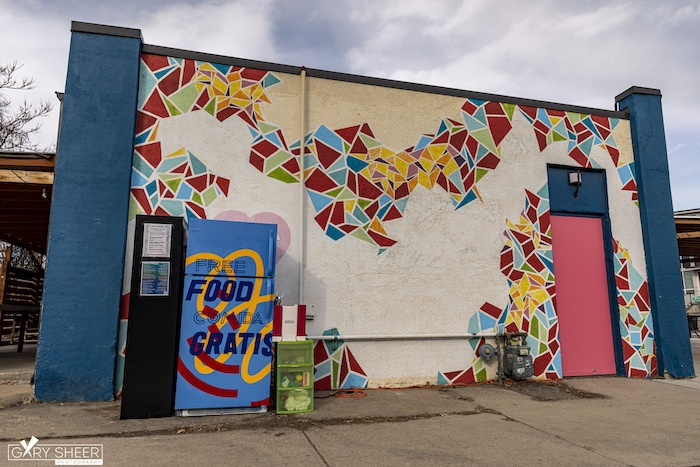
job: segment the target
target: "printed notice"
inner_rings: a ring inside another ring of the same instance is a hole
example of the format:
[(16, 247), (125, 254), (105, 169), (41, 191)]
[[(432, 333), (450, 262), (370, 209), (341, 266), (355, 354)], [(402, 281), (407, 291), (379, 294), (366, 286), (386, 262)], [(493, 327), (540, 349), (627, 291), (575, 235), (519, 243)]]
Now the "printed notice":
[(169, 294), (169, 286), (170, 266), (169, 262), (145, 261), (141, 263), (141, 275), (140, 296), (156, 296), (167, 297)]
[(165, 224), (145, 223), (144, 226), (142, 257), (161, 257), (170, 258), (171, 244), (172, 228), (172, 224)]

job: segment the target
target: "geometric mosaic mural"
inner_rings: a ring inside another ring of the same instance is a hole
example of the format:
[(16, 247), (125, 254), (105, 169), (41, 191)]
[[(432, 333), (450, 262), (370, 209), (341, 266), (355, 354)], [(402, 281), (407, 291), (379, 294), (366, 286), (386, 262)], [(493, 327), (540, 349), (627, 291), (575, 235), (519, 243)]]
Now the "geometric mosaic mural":
[(254, 128), (262, 118), (261, 104), (269, 101), (264, 89), (279, 82), (272, 74), (264, 71), (142, 53), (141, 60), (139, 96), (132, 176), (130, 219), (141, 213), (206, 218), (206, 207), (218, 197), (228, 195), (230, 180), (212, 173), (206, 167), (195, 155), (184, 148), (162, 157), (158, 134), (160, 120), (193, 111), (204, 111), (221, 122), (235, 115)]
[[(531, 123), (541, 151), (554, 142), (567, 141), (569, 156), (583, 168), (602, 166), (591, 156), (594, 146), (604, 147), (616, 167), (624, 188), (638, 202), (633, 163), (621, 163), (612, 133), (619, 119), (470, 99), (466, 99), (457, 120), (444, 118), (433, 134), (420, 135), (414, 145), (397, 151), (377, 140), (368, 122), (334, 130), (322, 124), (304, 137), (304, 181), (317, 225), (334, 241), (349, 235), (377, 247), (380, 254), (398, 241), (387, 232), (386, 223), (404, 216), (412, 192), (418, 187), (443, 189), (457, 210), (482, 197), (477, 184), (500, 164), (502, 142), (511, 130), (516, 110)], [(142, 54), (130, 205), (130, 221), (138, 213), (207, 218), (206, 208), (217, 198), (229, 195), (231, 184), (237, 182), (212, 173), (187, 147), (164, 155), (158, 137), (161, 120), (194, 111), (204, 112), (221, 122), (232, 117), (241, 118), (252, 135), (248, 162), (264, 175), (286, 183), (300, 182), (300, 140), (288, 143), (279, 127), (263, 118), (262, 104), (270, 102), (266, 90), (280, 81), (272, 72), (148, 54)], [(500, 254), (500, 264), (510, 289), (507, 307), (485, 303), (469, 320), (469, 332), (490, 331), (496, 326), (511, 331), (527, 331), (537, 377), (553, 379), (562, 377), (555, 299), (547, 185), (536, 193), (526, 192), (525, 208), (516, 222), (506, 221), (505, 244)], [(615, 242), (616, 275), (625, 367), (629, 376), (647, 376), (657, 372), (647, 284), (632, 266), (626, 251)], [(316, 388), (367, 387), (367, 377), (343, 341), (319, 341), (315, 348)], [(466, 370), (438, 373), (441, 384), (483, 381), (487, 372), (480, 358), (475, 357)], [(475, 350), (485, 342), (483, 338), (470, 341)]]
[[(535, 378), (557, 379), (562, 377), (558, 335), (558, 323), (554, 300), (555, 295), (551, 240), (550, 216), (547, 185), (537, 193), (527, 191), (525, 208), (516, 222), (506, 221), (507, 228), (504, 232), (506, 242), (500, 254), (501, 272), (506, 276), (509, 287), (509, 303), (504, 309), (486, 302), (470, 317), (468, 331), (473, 333), (503, 331), (528, 333), (527, 342), (532, 352)], [(486, 372), (481, 358), (476, 355), (465, 370), (438, 373), (438, 383), (443, 384), (469, 383), (486, 380)], [(475, 352), (485, 342), (485, 338), (469, 340)]]
[[(358, 363), (345, 342), (341, 340), (334, 341), (317, 341), (314, 350), (314, 357), (315, 367), (314, 386), (316, 390), (328, 390), (358, 388), (365, 388), (369, 385), (367, 376)], [(325, 331), (323, 335), (338, 336), (338, 331), (336, 327)]]
[(630, 377), (647, 377), (656, 375), (658, 372), (654, 338), (652, 316), (651, 318), (648, 284), (632, 265), (628, 251), (623, 248), (619, 242), (615, 241), (613, 243), (618, 306), (620, 314), (620, 330), (622, 339), (623, 355), (626, 374)]
[[(504, 233), (507, 239), (500, 256), (502, 273), (507, 277), (510, 288), (508, 305), (504, 310), (487, 302), (470, 318), (468, 331), (474, 333), (498, 330), (528, 332), (527, 341), (533, 355), (534, 377), (550, 379), (558, 379), (562, 377), (561, 355), (558, 332), (558, 319), (556, 313), (554, 267), (552, 259), (550, 217), (547, 184), (536, 195), (526, 190), (526, 204), (518, 223), (507, 222), (507, 228)], [(615, 276), (625, 370), (628, 377), (649, 377), (658, 373), (652, 322), (649, 301), (648, 283), (632, 265), (629, 253), (613, 238)], [(466, 384), (485, 380), (487, 376), (483, 361), (478, 355), (478, 348), (486, 342), (486, 337), (469, 340), (476, 354), (465, 370), (438, 372), (438, 384)]]
[[(315, 220), (329, 238), (336, 240), (349, 235), (377, 246), (380, 253), (397, 242), (386, 231), (385, 222), (403, 217), (411, 193), (418, 185), (428, 189), (439, 187), (449, 194), (456, 210), (480, 197), (476, 183), (500, 162), (500, 143), (512, 128), (510, 121), (516, 106), (475, 100), (467, 100), (461, 110), (463, 121), (443, 119), (434, 135), (422, 135), (415, 145), (397, 152), (387, 147), (376, 139), (368, 123), (335, 130), (322, 125), (305, 137), (304, 146), (305, 185), (315, 213)], [(287, 148), (277, 128), (267, 124), (266, 132), (258, 133), (251, 152), (251, 163), (261, 171), (269, 176), (291, 183), (299, 180), (299, 140)]]
[(638, 196), (633, 162), (625, 163), (620, 161), (620, 155), (612, 133), (615, 128), (619, 123), (619, 119), (593, 115), (582, 114), (559, 110), (519, 106), (519, 110), (532, 125), (540, 150), (543, 151), (549, 144), (559, 141), (568, 141), (568, 156), (583, 168), (601, 168), (600, 164), (591, 157), (593, 147), (598, 146), (607, 151), (616, 167), (623, 186), (622, 190), (630, 192), (632, 200), (638, 205)]

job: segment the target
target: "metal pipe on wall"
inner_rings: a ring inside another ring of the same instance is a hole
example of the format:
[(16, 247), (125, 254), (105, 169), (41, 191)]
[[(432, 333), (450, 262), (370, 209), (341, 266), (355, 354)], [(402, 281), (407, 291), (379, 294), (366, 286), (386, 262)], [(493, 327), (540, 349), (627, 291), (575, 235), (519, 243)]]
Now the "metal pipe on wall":
[(304, 248), (304, 234), (305, 212), (304, 208), (305, 194), (305, 159), (304, 155), (305, 149), (305, 93), (306, 71), (305, 67), (302, 67), (300, 72), (301, 84), (300, 134), (299, 161), (300, 172), (299, 179), (300, 184), (299, 195), (299, 260), (298, 283), (298, 299), (297, 303), (301, 304), (305, 303), (303, 298), (304, 284), (303, 277), (304, 271), (304, 259), (305, 255)]
[(504, 335), (504, 333), (497, 333), (466, 333), (444, 334), (425, 334), (403, 335), (345, 335), (347, 336), (337, 335), (307, 336), (307, 339), (321, 341), (348, 340), (353, 340), (357, 341), (362, 340), (370, 341), (375, 340), (419, 340), (442, 339), (454, 339), (477, 338), (485, 337), (488, 338), (496, 338)]

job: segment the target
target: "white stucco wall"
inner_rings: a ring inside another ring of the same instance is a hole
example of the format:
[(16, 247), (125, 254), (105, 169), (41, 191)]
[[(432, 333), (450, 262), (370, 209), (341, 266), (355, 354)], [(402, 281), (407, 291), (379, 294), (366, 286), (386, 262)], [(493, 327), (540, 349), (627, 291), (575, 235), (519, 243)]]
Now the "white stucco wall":
[[(383, 222), (389, 236), (399, 241), (380, 254), (376, 246), (348, 235), (336, 241), (329, 237), (313, 219), (316, 214), (306, 194), (300, 204), (299, 183), (284, 183), (260, 172), (248, 162), (253, 138), (248, 124), (235, 116), (220, 122), (202, 110), (160, 119), (157, 134), (164, 155), (185, 148), (205, 164), (210, 172), (231, 180), (228, 196), (220, 196), (205, 209), (209, 219), (233, 210), (252, 218), (258, 213), (271, 212), (283, 218), (292, 233), (287, 250), (277, 265), (276, 289), (285, 294), (283, 304), (298, 303), (298, 273), (303, 272), (303, 301), (315, 318), (307, 323), (308, 335), (318, 335), (334, 327), (342, 335), (398, 335), (467, 333), (470, 319), (486, 301), (502, 309), (508, 304), (510, 286), (500, 267), (500, 253), (504, 246), (507, 220), (517, 222), (525, 206), (526, 190), (536, 193), (547, 184), (547, 163), (577, 166), (568, 154), (567, 141), (553, 142), (540, 152), (532, 124), (516, 108), (511, 121), (512, 129), (500, 144), (500, 163), (476, 184), (482, 198), (455, 210), (448, 194), (437, 185), (430, 190), (419, 185), (411, 193), (402, 218)], [(422, 134), (435, 134), (444, 118), (464, 123), (461, 108), (466, 99), (307, 77), (304, 127), (308, 135), (322, 125), (334, 130), (368, 123), (376, 139), (396, 153), (416, 145)], [(346, 341), (367, 376), (369, 386), (381, 386), (435, 383), (439, 372), (463, 369), (472, 364), (476, 353), (464, 338), (373, 342)], [(645, 278), (644, 255), (638, 208), (623, 187), (611, 158), (603, 147), (594, 147), (589, 156), (606, 172), (613, 237), (628, 250), (633, 265)], [(300, 76), (274, 73), (280, 82), (265, 89), (271, 103), (261, 103), (262, 121), (280, 128), (288, 145), (299, 140), (301, 123)], [(628, 121), (621, 121), (613, 132), (621, 163), (633, 161)], [(495, 362), (486, 366), (490, 378), (495, 377)]]

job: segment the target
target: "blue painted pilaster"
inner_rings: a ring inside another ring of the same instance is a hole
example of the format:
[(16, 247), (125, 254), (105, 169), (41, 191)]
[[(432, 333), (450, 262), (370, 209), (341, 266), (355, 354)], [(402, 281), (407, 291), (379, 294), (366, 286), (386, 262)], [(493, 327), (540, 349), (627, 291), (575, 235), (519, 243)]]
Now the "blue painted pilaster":
[(637, 182), (648, 279), (659, 372), (661, 376), (666, 372), (677, 378), (694, 376), (694, 371), (683, 294), (677, 241), (674, 221), (660, 91), (656, 89), (633, 87), (616, 97), (618, 110), (628, 109), (630, 116), (631, 132)]
[(50, 401), (109, 400), (113, 397), (118, 322), (121, 292), (138, 87), (141, 38), (140, 30), (73, 23), (67, 76), (56, 165), (40, 335), (36, 365), (35, 392), (37, 398)]

